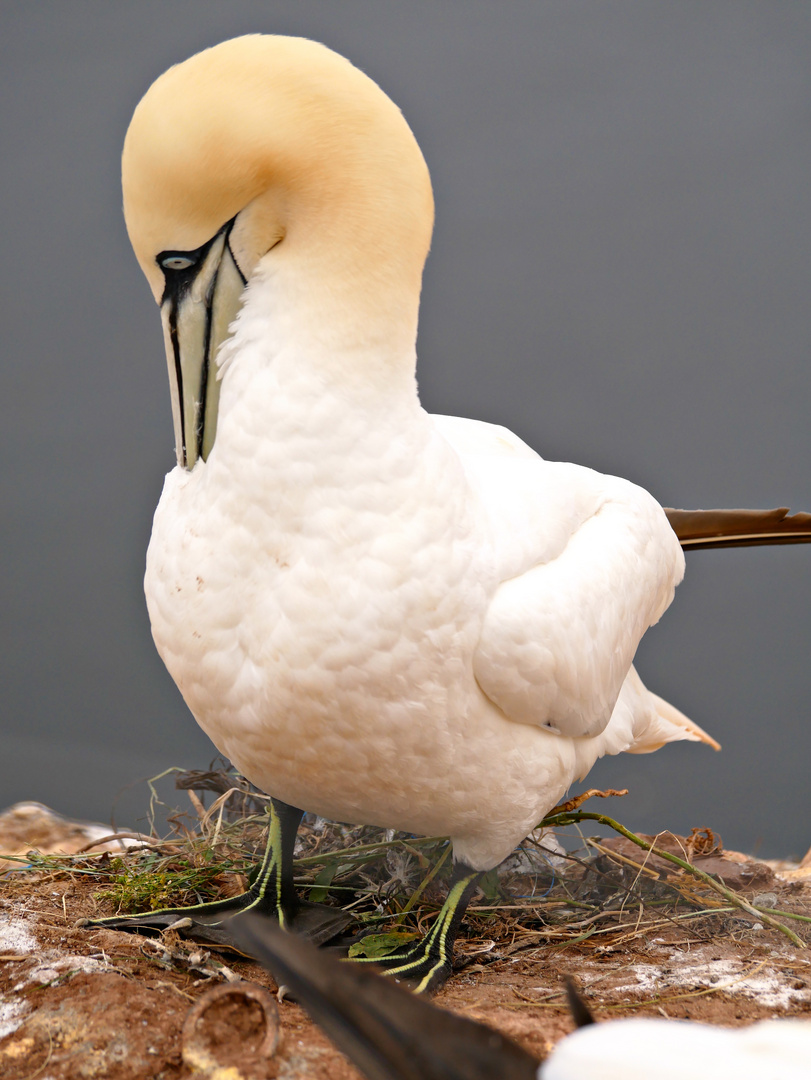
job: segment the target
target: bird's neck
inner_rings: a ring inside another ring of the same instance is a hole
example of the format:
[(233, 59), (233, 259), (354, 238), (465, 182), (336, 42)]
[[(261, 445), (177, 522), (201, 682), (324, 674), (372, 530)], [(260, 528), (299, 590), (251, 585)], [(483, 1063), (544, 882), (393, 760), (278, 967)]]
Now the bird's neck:
[(402, 471), (404, 464), (391, 464), (401, 454), (418, 456), (427, 435), (428, 419), (418, 401), (415, 370), (416, 302), (409, 311), (389, 305), (378, 311), (352, 306), (346, 291), (324, 288), (316, 275), (288, 274), (286, 265), (278, 261), (253, 278), (231, 337), (220, 352), (221, 389), (217, 438), (211, 457), (235, 476), (247, 470), (248, 480), (256, 468), (274, 476), (277, 487), (302, 484), (294, 462), (306, 462), (308, 484), (332, 483), (336, 471), (385, 472), (385, 462)]
[(362, 265), (349, 251), (315, 253), (302, 245), (276, 248), (266, 256), (246, 289), (243, 305), (231, 336), (218, 357), (224, 392), (233, 383), (233, 393), (255, 393), (255, 379), (269, 378), (287, 396), (308, 383), (345, 400), (347, 409), (390, 409), (396, 401), (416, 401), (416, 340), (420, 281), (401, 282), (388, 266)]

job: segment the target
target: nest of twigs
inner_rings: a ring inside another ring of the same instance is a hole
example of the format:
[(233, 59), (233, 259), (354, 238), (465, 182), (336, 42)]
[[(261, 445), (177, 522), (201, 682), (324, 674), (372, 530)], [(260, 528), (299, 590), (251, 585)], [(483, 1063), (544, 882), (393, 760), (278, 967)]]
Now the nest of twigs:
[[(704, 941), (728, 932), (743, 919), (769, 925), (801, 948), (811, 937), (811, 917), (798, 911), (782, 910), (728, 886), (717, 872), (721, 842), (709, 829), (694, 830), (690, 838), (637, 836), (608, 816), (579, 809), (590, 796), (625, 793), (591, 791), (556, 808), (504, 864), (484, 876), (470, 906), (458, 946), (459, 962), (481, 964), (541, 945), (573, 946), (606, 952), (674, 926)], [(208, 900), (243, 892), (264, 845), (267, 797), (223, 764), (205, 771), (174, 771), (176, 787), (187, 791), (194, 813), (170, 817), (173, 831), (167, 838), (141, 834), (126, 852), (64, 856), (28, 856), (29, 867), (54, 874), (89, 875), (99, 886), (96, 899), (108, 912), (129, 913)], [(351, 912), (362, 930), (350, 953), (381, 956), (411, 937), (425, 932), (444, 901), (451, 872), (450, 845), (446, 837), (417, 837), (369, 827), (350, 827), (306, 815), (298, 833), (294, 878), (301, 895), (310, 901), (332, 904)], [(595, 821), (619, 834), (617, 840), (586, 838), (582, 828)], [(152, 781), (152, 811), (158, 798)], [(557, 838), (563, 833), (568, 844), (565, 849)]]

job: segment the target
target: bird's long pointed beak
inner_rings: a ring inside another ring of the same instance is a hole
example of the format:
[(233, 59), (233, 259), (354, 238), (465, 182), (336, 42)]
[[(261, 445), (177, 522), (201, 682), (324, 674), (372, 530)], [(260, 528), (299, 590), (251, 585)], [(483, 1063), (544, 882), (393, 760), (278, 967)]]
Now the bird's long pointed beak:
[[(180, 466), (191, 469), (199, 458), (206, 460), (215, 441), (220, 387), (216, 369), (216, 355), (238, 311), (245, 281), (227, 243), (231, 223), (196, 253), (163, 253), (162, 261), (167, 285), (161, 302), (161, 312), (170, 381), (177, 461)], [(189, 260), (189, 254), (201, 256), (188, 266), (179, 265)], [(177, 269), (170, 264), (173, 258), (178, 263)]]

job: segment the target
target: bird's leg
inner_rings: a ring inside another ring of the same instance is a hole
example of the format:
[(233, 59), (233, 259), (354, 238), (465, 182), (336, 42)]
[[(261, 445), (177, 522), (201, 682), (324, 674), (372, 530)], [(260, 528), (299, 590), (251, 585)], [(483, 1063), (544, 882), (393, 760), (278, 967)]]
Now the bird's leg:
[(250, 911), (272, 918), (286, 928), (293, 928), (318, 943), (328, 940), (346, 926), (352, 919), (340, 910), (298, 901), (293, 882), (293, 855), (297, 831), (303, 812), (276, 799), (271, 799), (269, 810), (268, 835), (264, 853), (249, 889), (240, 895), (222, 900), (175, 908), (167, 908), (132, 916), (118, 916), (89, 921), (86, 925), (124, 930), (162, 930), (171, 927), (207, 941), (232, 946), (233, 941), (226, 924), (235, 914)]
[(384, 970), (385, 974), (407, 981), (417, 993), (431, 992), (443, 984), (452, 972), (454, 943), (460, 924), (480, 877), (482, 873), (461, 862), (456, 862), (448, 896), (428, 934), (416, 945), (403, 948), (380, 959), (355, 958), (351, 962), (373, 962)]
[(298, 901), (293, 884), (293, 857), (297, 832), (304, 812), (274, 799), (270, 799), (268, 835), (264, 856), (248, 892), (241, 895), (254, 897), (253, 901), (239, 910), (252, 910), (274, 917), (282, 927), (289, 928), (298, 907)]

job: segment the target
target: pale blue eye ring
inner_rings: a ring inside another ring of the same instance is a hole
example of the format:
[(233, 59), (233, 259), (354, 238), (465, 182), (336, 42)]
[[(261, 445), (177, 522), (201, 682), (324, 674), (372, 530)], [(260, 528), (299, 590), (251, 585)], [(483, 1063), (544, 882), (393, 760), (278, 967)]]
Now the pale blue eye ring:
[(170, 255), (162, 259), (160, 264), (164, 269), (177, 271), (186, 269), (193, 265), (196, 260), (187, 256), (177, 255)]

